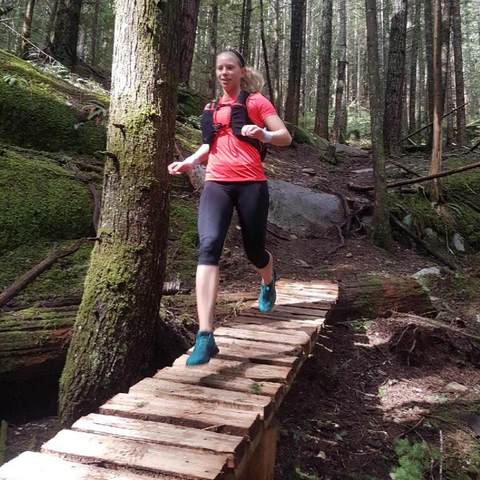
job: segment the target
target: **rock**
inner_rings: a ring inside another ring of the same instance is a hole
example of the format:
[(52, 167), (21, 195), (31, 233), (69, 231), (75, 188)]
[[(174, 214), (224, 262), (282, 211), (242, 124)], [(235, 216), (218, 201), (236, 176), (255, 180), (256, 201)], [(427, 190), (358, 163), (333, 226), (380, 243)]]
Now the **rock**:
[(300, 259), (298, 259), (294, 261), (295, 264), (300, 266), (303, 267), (307, 268), (311, 268), (311, 266), (306, 262)]
[(468, 391), (468, 387), (467, 387), (456, 382), (451, 382), (445, 386), (444, 391), (452, 393), (464, 393)]
[(340, 198), (335, 195), (318, 192), (280, 180), (269, 180), (270, 202), (269, 221), (275, 225), (292, 233), (301, 238), (322, 238), (330, 228), (340, 225), (345, 221), (345, 211)]
[(455, 233), (453, 237), (453, 242), (455, 249), (459, 252), (463, 253), (467, 250), (465, 250), (465, 245), (463, 237), (457, 233)]
[(304, 168), (300, 171), (302, 171), (302, 173), (306, 173), (310, 175), (315, 175), (316, 172), (315, 171), (313, 168)]
[(348, 253), (347, 252), (346, 257), (349, 258), (353, 257), (353, 254), (352, 253)]
[(337, 154), (340, 153), (345, 153), (350, 156), (363, 157), (368, 157), (368, 152), (365, 151), (357, 147), (354, 147), (342, 144), (335, 144), (335, 151)]
[(437, 267), (432, 267), (430, 268), (425, 268), (419, 271), (412, 276), (414, 279), (418, 279), (423, 276), (428, 275), (440, 275), (440, 269)]
[(316, 147), (323, 151), (326, 151), (329, 145), (328, 140), (322, 138), (313, 133), (285, 121), (285, 124), (293, 139), (295, 143), (300, 144), (304, 144)]
[(354, 170), (351, 172), (359, 174), (360, 173), (366, 173), (373, 172), (373, 168), (366, 168), (364, 169)]

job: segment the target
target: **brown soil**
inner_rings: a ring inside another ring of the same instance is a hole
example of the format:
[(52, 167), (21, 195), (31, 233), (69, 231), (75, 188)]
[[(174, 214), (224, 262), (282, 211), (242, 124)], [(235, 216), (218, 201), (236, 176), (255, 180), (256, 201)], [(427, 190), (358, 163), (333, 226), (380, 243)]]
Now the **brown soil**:
[[(439, 467), (441, 462), (445, 479), (480, 479), (480, 444), (466, 420), (468, 414), (480, 414), (480, 379), (478, 344), (469, 334), (479, 334), (480, 324), (475, 324), (475, 316), (463, 314), (468, 311), (480, 312), (479, 304), (451, 304), (447, 328), (435, 327), (415, 317), (399, 316), (386, 319), (351, 319), (327, 325), (312, 355), (307, 361), (279, 412), (280, 422), (275, 480), (387, 479), (399, 462), (394, 449), (396, 440), (404, 435), (416, 442), (426, 441), (432, 460), (424, 478), (439, 478)], [(267, 246), (274, 256), (278, 277), (304, 280), (325, 279), (341, 282), (374, 273), (409, 276), (423, 268), (439, 265), (432, 259), (396, 243), (392, 253), (374, 247), (363, 233), (346, 239), (344, 247), (339, 249), (338, 232), (333, 232), (321, 239), (298, 239), (270, 224)], [(282, 178), (310, 188), (327, 188), (343, 194), (350, 203), (364, 204), (370, 201), (348, 190), (347, 183), (370, 184), (371, 172), (353, 173), (371, 167), (371, 158), (351, 157), (338, 167), (319, 162), (317, 150), (307, 147), (296, 147), (291, 149), (272, 149), (265, 167), (271, 177)], [(242, 249), (238, 222), (233, 220), (221, 263), (221, 294), (228, 298), (229, 292), (255, 291), (258, 287), (258, 275), (248, 263)], [(165, 299), (164, 307), (171, 317), (194, 318), (195, 300), (178, 297)], [(9, 431), (9, 457), (25, 449), (32, 435), (29, 424)], [(234, 314), (235, 302), (221, 301), (218, 313), (219, 322)], [(445, 388), (452, 381), (467, 387), (463, 393), (450, 393)], [(440, 433), (443, 437), (441, 460), (434, 459), (434, 449), (440, 447)], [(301, 172), (304, 167), (314, 168), (316, 175), (308, 175)], [(192, 192), (192, 202), (199, 199)], [(47, 432), (52, 419), (42, 431)], [(37, 438), (48, 439), (39, 432)], [(301, 158), (301, 163), (294, 162), (294, 158)]]

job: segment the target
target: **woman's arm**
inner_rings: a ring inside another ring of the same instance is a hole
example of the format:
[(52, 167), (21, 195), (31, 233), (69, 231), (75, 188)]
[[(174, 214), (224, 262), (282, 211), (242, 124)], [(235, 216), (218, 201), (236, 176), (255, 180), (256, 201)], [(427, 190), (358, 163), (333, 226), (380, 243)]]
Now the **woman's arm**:
[(256, 125), (245, 125), (242, 129), (242, 135), (255, 138), (265, 143), (270, 143), (279, 146), (286, 146), (291, 144), (292, 138), (283, 122), (278, 115), (270, 115), (265, 118), (264, 122), (267, 132)]
[(182, 162), (174, 162), (168, 165), (168, 172), (173, 175), (178, 175), (184, 172), (191, 173), (194, 167), (207, 160), (210, 149), (209, 144), (202, 144), (196, 152), (188, 157)]

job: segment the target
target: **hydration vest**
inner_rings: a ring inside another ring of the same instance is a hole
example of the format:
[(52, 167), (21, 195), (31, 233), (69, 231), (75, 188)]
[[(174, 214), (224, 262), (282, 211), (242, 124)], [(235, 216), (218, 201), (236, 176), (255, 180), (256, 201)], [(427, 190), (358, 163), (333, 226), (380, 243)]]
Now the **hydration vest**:
[[(235, 101), (231, 105), (230, 121), (228, 126), (230, 126), (234, 135), (239, 139), (250, 144), (259, 151), (262, 163), (267, 153), (267, 146), (262, 142), (254, 138), (243, 136), (241, 132), (243, 126), (255, 124), (250, 118), (248, 114), (247, 104), (247, 100), (251, 93), (242, 90)], [(228, 125), (214, 124), (214, 112), (218, 110), (220, 103), (218, 99), (207, 104), (201, 117), (201, 123), (203, 143), (212, 146), (217, 132)]]

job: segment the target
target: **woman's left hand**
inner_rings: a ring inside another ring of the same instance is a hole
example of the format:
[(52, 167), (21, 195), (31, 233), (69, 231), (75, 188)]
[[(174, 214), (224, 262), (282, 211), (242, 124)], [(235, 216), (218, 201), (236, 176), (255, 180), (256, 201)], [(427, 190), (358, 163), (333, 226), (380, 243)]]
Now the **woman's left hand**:
[(258, 125), (245, 125), (242, 127), (241, 134), (246, 137), (255, 138), (261, 141), (263, 141), (264, 138), (264, 134), (263, 129), (257, 126)]

